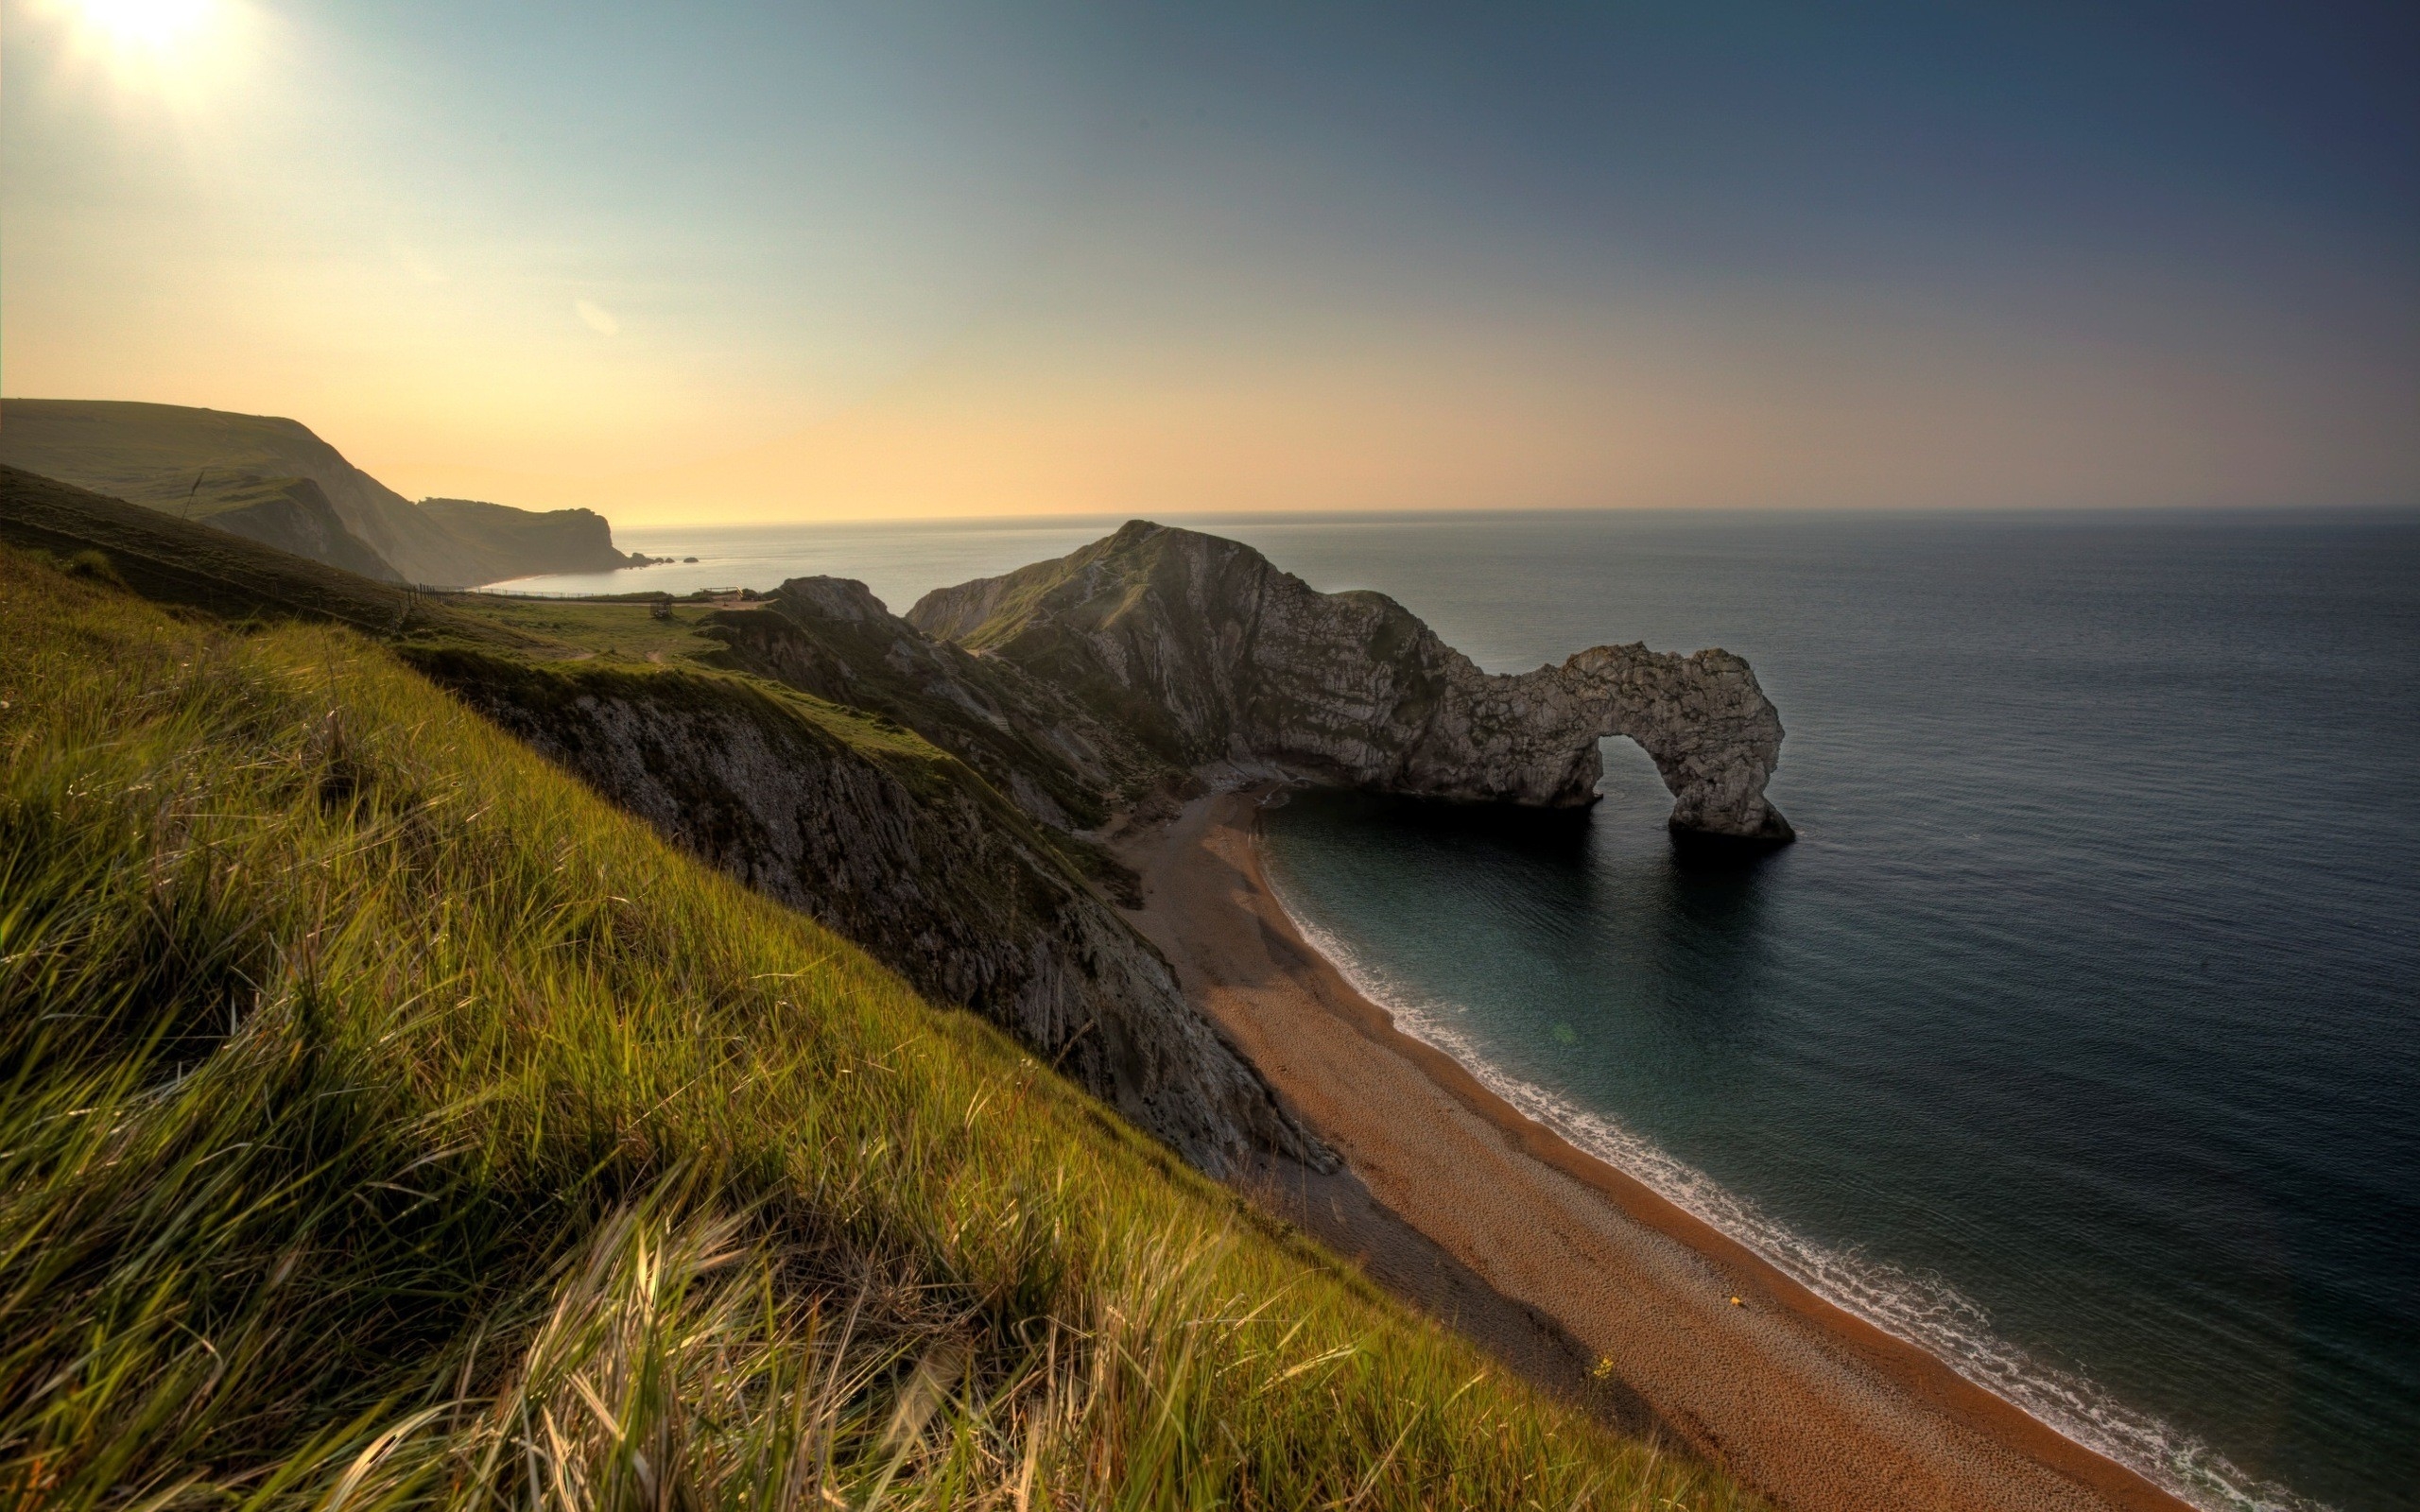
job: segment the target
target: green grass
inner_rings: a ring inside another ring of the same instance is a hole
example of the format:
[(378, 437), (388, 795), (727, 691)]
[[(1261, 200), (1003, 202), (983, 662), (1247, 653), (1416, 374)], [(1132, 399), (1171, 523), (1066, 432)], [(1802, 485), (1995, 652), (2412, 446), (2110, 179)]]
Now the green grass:
[(845, 942), (686, 860), (345, 627), (299, 623), (248, 632), (179, 619), (60, 565), (0, 550), (0, 1500), (59, 1507), (1726, 1507), (1740, 1500), (1719, 1477), (1608, 1435), (1515, 1382), (1173, 1160), (974, 1019), (930, 1008)]
[(333, 620), (379, 633), (429, 628), (442, 622), (456, 634), (485, 635), (484, 627), (448, 620), (439, 601), (398, 584), (382, 582), (263, 545), (245, 538), (8, 466), (0, 466), (0, 541), (62, 558), (96, 551), (116, 577), (149, 597), (235, 617), (255, 613)]
[(447, 596), (448, 608), (466, 620), (564, 647), (564, 654), (585, 653), (609, 660), (714, 663), (723, 656), (720, 644), (697, 633), (720, 610), (715, 605), (675, 601), (669, 607), (669, 619), (655, 619), (650, 602), (515, 598), (502, 594), (466, 593)]
[(8, 464), (158, 509), (182, 512), (190, 501), (199, 514), (221, 491), (266, 479), (315, 474), (312, 463), (343, 468), (342, 459), (303, 427), (291, 420), (157, 404), (10, 399), (0, 404), (8, 420), (0, 455)]

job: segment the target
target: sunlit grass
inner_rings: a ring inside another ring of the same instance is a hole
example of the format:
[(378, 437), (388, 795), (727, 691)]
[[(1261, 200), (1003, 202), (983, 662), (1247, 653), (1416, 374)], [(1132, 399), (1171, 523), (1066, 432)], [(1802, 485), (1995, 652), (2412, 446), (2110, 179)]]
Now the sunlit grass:
[(583, 653), (609, 660), (651, 661), (676, 664), (694, 660), (714, 660), (722, 649), (719, 643), (697, 633), (719, 610), (718, 607), (686, 602), (666, 605), (666, 617), (657, 620), (648, 604), (513, 598), (504, 594), (467, 593), (448, 596), (444, 604), (454, 613), (563, 648), (566, 655)]
[(288, 627), (246, 635), (171, 620), (112, 588), (6, 551), (0, 559), (0, 1498), (48, 1506), (1410, 1507), (1732, 1506), (1719, 1479), (1612, 1437), (1533, 1395), (1188, 1171), (974, 1019), (933, 1010), (842, 940), (690, 863), (349, 630)]

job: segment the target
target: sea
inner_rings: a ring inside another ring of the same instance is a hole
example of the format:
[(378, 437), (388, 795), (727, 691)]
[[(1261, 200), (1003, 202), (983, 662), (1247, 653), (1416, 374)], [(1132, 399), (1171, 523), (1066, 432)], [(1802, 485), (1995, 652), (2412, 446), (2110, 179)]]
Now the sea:
[[(1658, 776), (1634, 745), (1607, 741), (1601, 802), (1582, 815), (1549, 816), (1305, 791), (1268, 815), (1270, 873), (1306, 935), (1408, 1029), (1458, 1057), (1512, 1102), (1728, 1231), (1838, 1303), (1916, 1343), (2060, 1430), (2208, 1508), (2420, 1508), (2420, 511), (2278, 511), (1945, 514), (1588, 512), (1167, 518), (1246, 541), (1318, 588), (1384, 591), (1491, 671), (1525, 670), (1602, 642), (1730, 648), (1749, 659), (1789, 731), (1771, 792), (1801, 839), (1758, 860), (1710, 860), (1672, 849)], [(622, 533), (624, 546), (699, 562), (507, 585), (539, 593), (771, 585), (807, 572), (858, 577), (898, 610), (927, 589), (1065, 553), (1118, 522), (1062, 519)]]

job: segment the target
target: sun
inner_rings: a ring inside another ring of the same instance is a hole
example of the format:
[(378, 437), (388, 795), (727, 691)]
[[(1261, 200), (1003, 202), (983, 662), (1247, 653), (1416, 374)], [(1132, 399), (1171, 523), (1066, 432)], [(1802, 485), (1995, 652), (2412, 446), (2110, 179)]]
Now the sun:
[(214, 0), (77, 0), (77, 7), (86, 26), (120, 47), (138, 47), (155, 51), (165, 51), (200, 30), (210, 18)]
[(28, 12), (51, 23), (59, 44), (57, 62), (62, 79), (108, 84), (122, 100), (149, 99), (187, 112), (226, 92), (259, 42), (258, 11), (249, 0), (20, 0)]

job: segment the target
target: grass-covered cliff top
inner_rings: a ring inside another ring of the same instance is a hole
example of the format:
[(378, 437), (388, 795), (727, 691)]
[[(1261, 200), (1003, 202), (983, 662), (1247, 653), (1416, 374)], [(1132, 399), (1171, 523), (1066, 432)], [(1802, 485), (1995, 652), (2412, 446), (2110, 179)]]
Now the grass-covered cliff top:
[[(337, 449), (294, 420), (161, 404), (12, 398), (0, 402), (0, 464), (188, 519), (237, 512), (266, 486), (279, 490), (307, 480), (313, 499), (328, 507), (323, 524), (357, 537), (354, 547), (405, 581), (465, 585), (541, 572), (592, 571), (623, 565), (627, 558), (611, 547), (608, 523), (587, 510), (527, 511), (469, 501), (436, 501), (434, 508), (408, 501), (347, 460)], [(291, 535), (283, 539), (246, 532), (293, 551), (361, 572), (363, 565)]]
[(16, 1505), (87, 1506), (1730, 1506), (1717, 1478), (1612, 1438), (1530, 1392), (1133, 1133), (980, 1022), (929, 1007), (844, 941), (688, 861), (345, 626), (288, 623), (248, 630), (169, 613), (51, 560), (0, 549), (0, 1496)]

